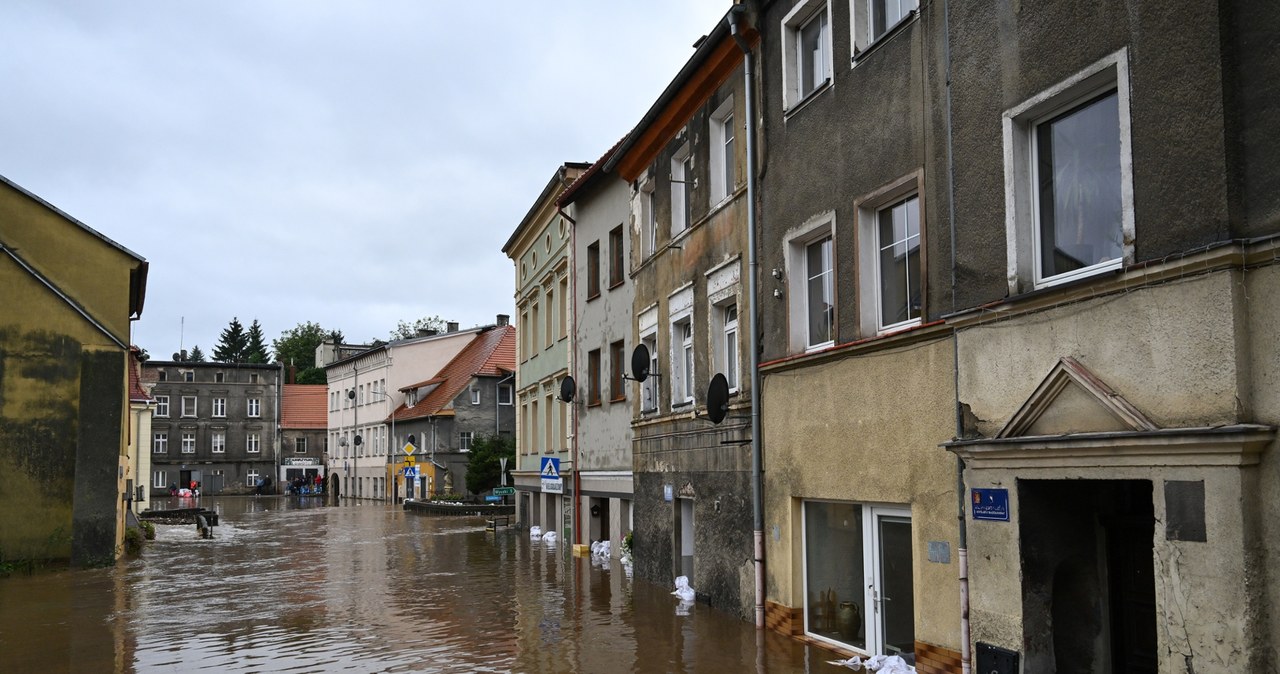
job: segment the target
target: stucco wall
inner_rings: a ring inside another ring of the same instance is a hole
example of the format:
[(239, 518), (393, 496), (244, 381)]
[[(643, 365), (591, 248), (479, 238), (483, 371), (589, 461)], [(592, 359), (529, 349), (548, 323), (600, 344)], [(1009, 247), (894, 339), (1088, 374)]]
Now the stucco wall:
[[(1280, 266), (1271, 265), (1246, 274), (1247, 311), (1244, 315), (1251, 339), (1248, 344), (1249, 365), (1252, 375), (1249, 399), (1253, 422), (1280, 426), (1280, 338)], [(1280, 666), (1280, 443), (1274, 443), (1263, 454), (1258, 470), (1258, 486), (1256, 492), (1260, 533), (1259, 539), (1262, 567), (1267, 570), (1265, 595), (1262, 599), (1271, 612), (1268, 629), (1255, 635), (1268, 653), (1272, 666)]]
[[(806, 367), (768, 374), (763, 380), (765, 460), (767, 599), (794, 608), (804, 607), (803, 544), (800, 512), (806, 499), (907, 506), (911, 509), (915, 598), (916, 639), (955, 649), (959, 647), (959, 586), (957, 581), (956, 464), (954, 457), (938, 446), (954, 436), (954, 409), (951, 341), (944, 338), (861, 356), (848, 356)], [(950, 563), (928, 562), (929, 542), (945, 542), (950, 548)]]

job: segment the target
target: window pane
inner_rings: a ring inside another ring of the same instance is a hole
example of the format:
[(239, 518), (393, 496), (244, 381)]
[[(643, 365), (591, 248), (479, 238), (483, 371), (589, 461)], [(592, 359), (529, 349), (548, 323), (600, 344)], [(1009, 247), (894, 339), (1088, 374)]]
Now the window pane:
[(1118, 99), (1114, 91), (1036, 126), (1037, 173), (1039, 196), (1041, 279), (1121, 258), (1123, 254)]
[(799, 52), (800, 74), (800, 96), (806, 95), (825, 82), (826, 77), (824, 52), (825, 50), (826, 12), (824, 8), (800, 29)]
[(736, 183), (734, 152), (735, 139), (734, 116), (730, 114), (723, 119), (724, 152), (723, 156), (725, 195), (732, 193)]
[(805, 576), (806, 597), (805, 602), (805, 631), (862, 649), (866, 648), (864, 624), (865, 608), (863, 556), (862, 507), (852, 504), (806, 502), (804, 506)]
[(878, 234), (881, 317), (879, 322), (882, 328), (918, 318), (920, 313), (919, 222), (918, 197), (912, 198), (879, 212)]
[(808, 329), (808, 344), (812, 346), (833, 340), (832, 324), (834, 314), (832, 280), (832, 241), (829, 237), (808, 246), (806, 253), (806, 266), (808, 278), (807, 297)]
[(879, 553), (882, 632), (883, 637), (882, 652), (888, 655), (900, 655), (910, 664), (914, 664), (914, 613), (913, 580), (910, 519), (901, 517), (879, 517), (878, 521), (880, 549)]

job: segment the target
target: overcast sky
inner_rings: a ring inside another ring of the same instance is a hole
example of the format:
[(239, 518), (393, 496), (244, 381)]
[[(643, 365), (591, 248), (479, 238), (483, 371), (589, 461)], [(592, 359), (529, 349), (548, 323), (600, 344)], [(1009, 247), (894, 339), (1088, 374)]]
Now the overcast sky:
[(470, 327), (513, 312), (514, 274), (501, 248), (561, 161), (594, 161), (636, 123), (687, 60), (697, 37), (710, 32), (732, 3), (727, 0), (681, 0), (448, 3), (423, 1), (223, 0), (205, 2), (4, 0), (0, 6), (0, 174), (150, 261), (144, 316), (134, 324), (133, 341), (160, 359), (197, 344), (208, 354), (232, 317), (261, 321), (268, 341), (305, 320), (343, 331), (349, 342), (386, 338), (397, 322), (434, 314)]

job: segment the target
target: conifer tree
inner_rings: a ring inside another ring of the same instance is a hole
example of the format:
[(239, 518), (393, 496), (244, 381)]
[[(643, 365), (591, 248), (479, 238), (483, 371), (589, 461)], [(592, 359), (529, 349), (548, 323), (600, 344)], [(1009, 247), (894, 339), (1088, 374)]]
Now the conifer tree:
[(233, 318), (228, 327), (223, 330), (213, 352), (213, 361), (225, 363), (238, 363), (245, 362), (248, 343), (248, 339), (241, 324), (238, 320), (238, 316)]
[(262, 328), (256, 317), (251, 324), (246, 334), (245, 362), (262, 364), (270, 361), (270, 355), (264, 337)]
[(203, 352), (198, 345), (194, 345), (189, 353), (187, 358), (188, 362), (206, 362), (206, 358)]

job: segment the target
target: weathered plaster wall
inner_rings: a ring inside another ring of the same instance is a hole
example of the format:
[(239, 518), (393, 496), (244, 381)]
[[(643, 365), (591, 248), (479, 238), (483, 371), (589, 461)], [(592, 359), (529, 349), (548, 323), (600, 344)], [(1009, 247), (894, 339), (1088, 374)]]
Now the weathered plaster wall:
[(1062, 356), (1073, 356), (1161, 427), (1188, 427), (1227, 424), (1240, 420), (1237, 401), (1241, 364), (1237, 362), (1232, 308), (1238, 289), (1229, 273), (1189, 278), (961, 330), (958, 335), (960, 403), (967, 404), (977, 419), (977, 430), (984, 436), (995, 436)]
[[(1244, 276), (1246, 283), (1244, 296), (1248, 298), (1243, 317), (1247, 322), (1249, 339), (1247, 357), (1252, 376), (1249, 398), (1253, 422), (1280, 426), (1280, 338), (1280, 266), (1272, 265), (1249, 272)], [(1269, 611), (1267, 629), (1258, 631), (1260, 646), (1268, 655), (1270, 667), (1280, 666), (1280, 443), (1274, 443), (1263, 454), (1258, 470), (1257, 485), (1252, 502), (1257, 503), (1260, 535), (1251, 544), (1249, 551), (1261, 556), (1262, 566), (1266, 571), (1266, 592), (1260, 599)]]
[[(954, 436), (953, 360), (951, 342), (944, 338), (893, 350), (847, 357), (803, 368), (768, 374), (764, 380), (764, 405), (767, 587), (768, 599), (795, 608), (804, 607), (803, 544), (800, 513), (804, 499), (904, 505), (911, 509), (915, 598), (916, 640), (959, 649), (959, 586), (957, 581), (956, 464), (953, 456), (938, 446)], [(930, 541), (947, 543), (951, 550), (950, 564), (928, 562), (927, 552)]]

